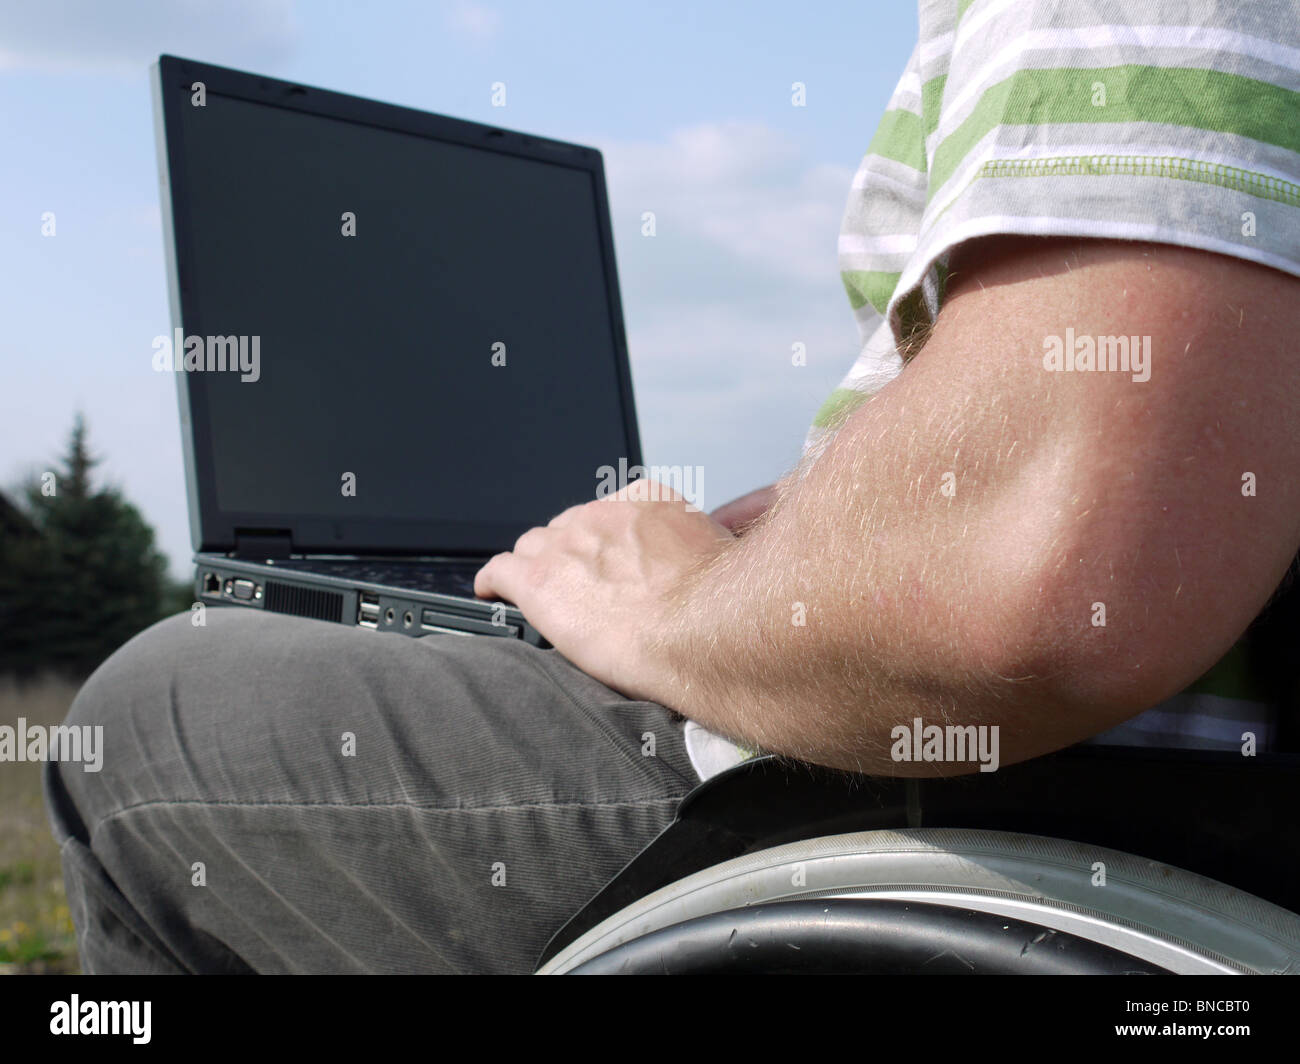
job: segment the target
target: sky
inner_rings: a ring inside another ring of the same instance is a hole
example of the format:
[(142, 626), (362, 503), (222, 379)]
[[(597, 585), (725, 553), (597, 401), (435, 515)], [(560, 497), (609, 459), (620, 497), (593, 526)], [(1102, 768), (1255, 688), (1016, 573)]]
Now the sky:
[[(161, 52), (595, 147), (603, 152), (644, 459), (650, 465), (699, 466), (705, 472), (705, 509), (776, 479), (796, 462), (804, 434), (817, 407), (856, 358), (858, 335), (836, 268), (836, 237), (850, 182), (916, 39), (916, 6), (894, 0), (859, 2), (533, 2), (501, 3), (310, 0), (0, 0), (0, 489), (53, 466), (77, 411), (84, 412), (102, 476), (122, 490), (155, 528), (176, 576), (187, 576), (190, 547), (175, 381), (151, 368), (153, 337), (170, 333), (148, 68)], [(506, 84), (506, 107), (492, 107), (492, 85)], [(656, 215), (655, 237), (641, 235), (644, 211)], [(791, 365), (795, 343), (805, 345), (807, 365)], [(792, 105), (793, 83), (805, 85), (805, 106)], [(44, 213), (54, 212), (55, 235), (42, 235)]]

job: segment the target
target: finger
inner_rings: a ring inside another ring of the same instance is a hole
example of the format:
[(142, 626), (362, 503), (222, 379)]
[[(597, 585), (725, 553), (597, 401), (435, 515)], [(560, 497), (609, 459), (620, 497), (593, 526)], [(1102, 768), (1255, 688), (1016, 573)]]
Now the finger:
[(504, 552), (493, 556), (474, 576), (474, 592), (477, 597), (486, 599), (497, 598), (509, 598), (503, 587), (508, 580), (508, 570), (513, 557), (512, 552)]
[(554, 529), (559, 529), (564, 527), (572, 522), (579, 512), (585, 509), (586, 504), (577, 504), (566, 509), (559, 514), (552, 518), (547, 527)]
[(672, 502), (685, 501), (685, 497), (670, 485), (648, 478), (641, 478), (628, 484), (617, 492), (607, 498), (626, 501)]
[(534, 556), (544, 550), (551, 537), (551, 529), (541, 527), (535, 527), (528, 530), (519, 537), (514, 546), (512, 553), (522, 556), (529, 557)]

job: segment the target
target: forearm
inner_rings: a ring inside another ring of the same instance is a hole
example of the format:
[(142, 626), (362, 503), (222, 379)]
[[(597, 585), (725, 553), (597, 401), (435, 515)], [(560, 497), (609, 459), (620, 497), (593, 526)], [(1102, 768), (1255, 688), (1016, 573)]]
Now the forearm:
[[(1034, 535), (1016, 501), (1047, 456), (1023, 432), (1009, 463), (995, 460), (1015, 441), (999, 438), (999, 425), (963, 424), (959, 409), (945, 412), (942, 395), (925, 402), (901, 382), (859, 411), (820, 458), (784, 485), (769, 513), (743, 538), (727, 545), (675, 589), (669, 623), (660, 633), (656, 651), (672, 670), (678, 709), (706, 726), (771, 751), (833, 766), (880, 772), (908, 771), (890, 760), (891, 729), (914, 720), (1016, 727), (1036, 708), (1056, 696), (1050, 659), (1016, 659), (1043, 653), (1043, 643), (1025, 646), (1016, 611), (1032, 598), (1034, 558), (1045, 558), (1040, 543), (1009, 558), (1007, 537)], [(1044, 716), (1035, 739), (1038, 753), (1082, 736), (1052, 725), (1056, 713)], [(969, 458), (955, 469), (943, 468), (958, 434)], [(920, 428), (934, 445), (917, 445)]]

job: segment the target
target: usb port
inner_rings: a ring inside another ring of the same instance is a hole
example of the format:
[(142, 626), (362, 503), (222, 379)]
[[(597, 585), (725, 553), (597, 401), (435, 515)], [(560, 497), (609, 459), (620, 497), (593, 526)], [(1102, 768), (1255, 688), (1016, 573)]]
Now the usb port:
[(362, 593), (359, 598), (358, 625), (378, 629), (380, 610), (379, 599), (377, 595)]

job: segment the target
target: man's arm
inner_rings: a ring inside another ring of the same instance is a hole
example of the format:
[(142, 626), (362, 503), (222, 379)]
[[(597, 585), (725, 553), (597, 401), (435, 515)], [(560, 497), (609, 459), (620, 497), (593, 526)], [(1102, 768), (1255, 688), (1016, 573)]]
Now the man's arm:
[[(891, 728), (912, 722), (998, 725), (1003, 762), (1035, 756), (1096, 734), (1185, 687), (1221, 656), (1264, 604), (1300, 543), (1300, 503), (1293, 474), (1300, 463), (1300, 283), (1276, 271), (1213, 254), (1157, 245), (1039, 239), (983, 240), (954, 261), (948, 300), (924, 349), (899, 377), (853, 414), (825, 451), (788, 482), (765, 518), (741, 539), (713, 533), (715, 524), (675, 503), (595, 504), (569, 511), (479, 574), (482, 587), (513, 598), (567, 657), (631, 697), (657, 700), (715, 730), (772, 751), (832, 766), (887, 773), (937, 774), (961, 769), (934, 763), (895, 764), (889, 757)], [(1066, 338), (1150, 335), (1150, 380), (1119, 372), (1049, 372), (1043, 365), (1046, 337)]]

